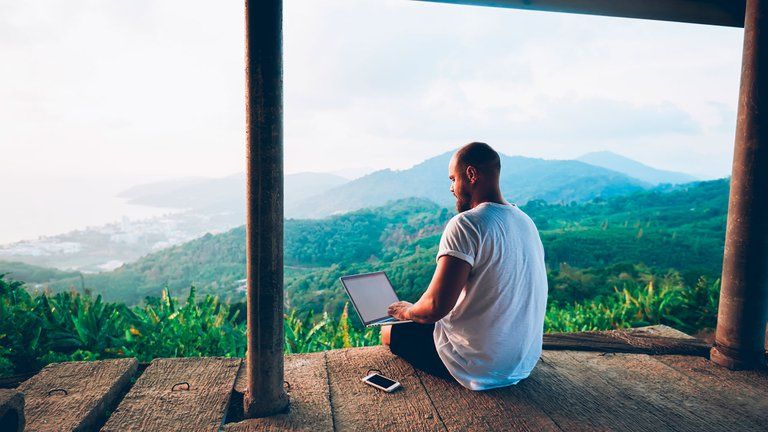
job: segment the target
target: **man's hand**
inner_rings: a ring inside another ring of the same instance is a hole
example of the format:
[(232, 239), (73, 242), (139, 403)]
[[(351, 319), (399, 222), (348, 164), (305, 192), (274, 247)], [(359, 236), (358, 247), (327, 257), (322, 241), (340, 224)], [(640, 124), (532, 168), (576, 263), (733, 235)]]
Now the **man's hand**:
[(467, 261), (448, 255), (443, 255), (438, 260), (437, 266), (431, 282), (426, 291), (415, 304), (404, 302), (396, 302), (389, 306), (388, 311), (389, 315), (401, 319), (423, 324), (435, 323), (447, 315), (454, 307), (469, 277), (471, 266)]
[(414, 305), (408, 302), (403, 301), (399, 301), (392, 304), (388, 306), (388, 315), (389, 315), (400, 320), (409, 320), (410, 318), (408, 315), (408, 309)]

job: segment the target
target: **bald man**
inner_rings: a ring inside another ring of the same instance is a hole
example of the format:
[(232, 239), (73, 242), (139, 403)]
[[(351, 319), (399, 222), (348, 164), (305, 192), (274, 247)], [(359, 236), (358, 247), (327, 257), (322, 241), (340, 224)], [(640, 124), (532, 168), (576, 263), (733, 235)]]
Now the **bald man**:
[(440, 240), (435, 273), (426, 291), (415, 304), (401, 301), (389, 306), (389, 315), (414, 322), (382, 327), (382, 343), (389, 346), (392, 352), (427, 372), (455, 380), (470, 390), (483, 390), (516, 384), (530, 374), (541, 354), (544, 316), (546, 308), (547, 282), (543, 248), (535, 225), (523, 211), (503, 198), (499, 184), (501, 166), (498, 153), (485, 143), (473, 142), (461, 148), (453, 155), (448, 168), (451, 192), (455, 197), (458, 214), (449, 221)]

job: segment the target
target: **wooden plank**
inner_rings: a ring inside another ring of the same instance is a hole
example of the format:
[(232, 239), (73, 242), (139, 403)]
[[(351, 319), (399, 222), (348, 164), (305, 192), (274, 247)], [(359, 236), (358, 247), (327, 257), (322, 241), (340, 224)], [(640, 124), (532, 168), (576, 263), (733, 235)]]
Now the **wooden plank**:
[[(334, 419), (334, 429), (341, 431), (442, 431), (446, 429), (415, 371), (408, 363), (392, 354), (386, 346), (334, 350), (327, 353), (331, 400)], [(403, 387), (393, 393), (387, 393), (360, 382), (370, 368), (380, 369), (384, 375), (401, 382)]]
[(545, 351), (540, 361), (529, 378), (518, 384), (528, 397), (554, 420), (559, 427), (567, 431), (631, 431), (668, 430), (666, 420), (663, 414), (649, 410), (648, 406), (617, 389), (601, 377), (577, 361), (567, 351)]
[[(203, 358), (166, 358), (153, 360), (125, 397), (101, 430), (118, 432), (131, 431), (218, 431), (222, 424), (238, 370), (242, 360), (228, 358), (207, 357)], [(176, 385), (183, 382), (190, 385)]]
[(104, 419), (107, 409), (111, 408), (129, 385), (131, 378), (137, 370), (137, 360), (133, 358), (86, 362), (70, 362), (51, 364), (42, 369), (38, 374), (21, 384), (18, 389), (25, 394), (25, 403), (26, 431), (72, 430), (79, 431), (96, 427)]
[(16, 390), (6, 389), (0, 389), (0, 431), (13, 432), (22, 432), (25, 426), (24, 407), (24, 394)]
[[(676, 430), (706, 431), (739, 430), (749, 431), (761, 429), (768, 417), (765, 412), (768, 402), (763, 401), (753, 404), (752, 409), (740, 410), (729, 401), (735, 395), (714, 391), (701, 385), (683, 374), (648, 355), (626, 354), (613, 354), (603, 355), (586, 352), (569, 352), (576, 361), (588, 367), (592, 372), (601, 376), (623, 393), (647, 406), (649, 411), (656, 412), (665, 418), (669, 428)], [(763, 410), (763, 413), (751, 412)]]
[[(326, 352), (319, 353), (290, 355), (285, 357), (285, 378), (289, 385), (288, 390), (290, 398), (289, 412), (283, 414), (279, 414), (265, 418), (245, 420), (237, 423), (227, 424), (224, 429), (227, 432), (284, 431), (326, 431), (333, 430), (333, 425), (328, 378)], [(246, 386), (246, 378), (245, 367), (241, 367), (235, 386), (236, 391), (244, 394)]]
[(716, 365), (705, 359), (697, 357), (675, 356), (654, 356), (655, 360), (668, 366), (681, 373), (694, 382), (704, 391), (704, 397), (764, 425), (768, 423), (768, 371), (764, 370), (750, 371), (732, 371)]
[[(658, 360), (690, 376), (695, 379), (706, 383), (712, 386), (729, 386), (737, 388), (746, 387), (745, 390), (751, 394), (765, 396), (765, 392), (768, 391), (768, 369), (735, 371), (719, 366), (704, 358), (674, 355), (657, 356)], [(753, 389), (757, 393), (752, 393)]]
[(607, 352), (616, 352), (646, 354), (676, 354), (708, 356), (710, 347), (708, 343), (665, 326), (653, 326), (630, 329), (568, 333), (553, 333), (545, 334), (543, 338), (543, 349), (550, 350), (592, 351)]
[(479, 392), (468, 390), (456, 382), (431, 375), (421, 371), (417, 371), (430, 399), (433, 403), (448, 431), (551, 431), (561, 430), (546, 413), (527, 396), (524, 388), (519, 385)]

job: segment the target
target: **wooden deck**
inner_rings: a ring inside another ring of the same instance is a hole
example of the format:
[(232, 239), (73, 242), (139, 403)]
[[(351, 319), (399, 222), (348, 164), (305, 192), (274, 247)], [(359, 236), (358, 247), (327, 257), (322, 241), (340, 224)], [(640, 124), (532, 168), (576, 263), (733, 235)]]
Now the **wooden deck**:
[[(291, 399), (290, 411), (273, 417), (239, 421), (245, 378), (240, 358), (157, 359), (137, 378), (135, 360), (128, 359), (86, 363), (73, 362), (50, 365), (17, 388), (25, 395), (26, 431), (83, 430), (125, 431), (222, 431), (232, 432), (294, 430), (319, 431), (508, 431), (610, 431), (756, 431), (768, 428), (768, 371), (734, 372), (714, 366), (703, 356), (662, 353), (690, 350), (704, 354), (701, 343), (669, 328), (658, 327), (628, 332), (609, 333), (601, 340), (597, 333), (548, 338), (548, 348), (531, 376), (516, 386), (483, 392), (471, 392), (452, 382), (419, 372), (381, 346), (286, 356), (286, 379)], [(403, 389), (389, 395), (359, 382), (370, 367), (401, 381)], [(585, 350), (598, 344), (609, 352)], [(641, 348), (647, 351), (658, 355), (638, 353)]]

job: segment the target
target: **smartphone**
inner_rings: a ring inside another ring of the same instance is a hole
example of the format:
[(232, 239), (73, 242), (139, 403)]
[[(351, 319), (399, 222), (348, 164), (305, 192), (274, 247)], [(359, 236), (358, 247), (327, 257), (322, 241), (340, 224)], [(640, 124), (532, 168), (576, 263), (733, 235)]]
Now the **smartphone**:
[(391, 392), (402, 386), (400, 383), (377, 373), (373, 373), (363, 378), (362, 377), (362, 381), (370, 385), (386, 392)]

